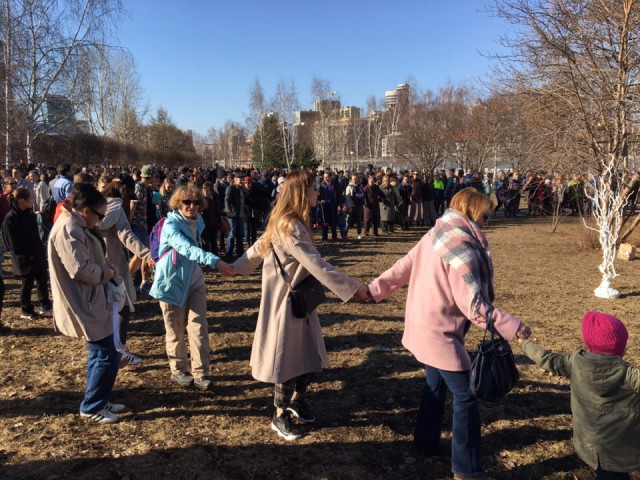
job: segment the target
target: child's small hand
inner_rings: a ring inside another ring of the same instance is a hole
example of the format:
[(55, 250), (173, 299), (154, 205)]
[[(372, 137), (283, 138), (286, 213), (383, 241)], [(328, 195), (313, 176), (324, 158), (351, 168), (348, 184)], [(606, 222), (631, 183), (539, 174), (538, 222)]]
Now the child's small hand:
[(528, 339), (532, 333), (530, 327), (523, 323), (521, 323), (520, 327), (517, 332), (516, 335), (518, 339), (519, 342)]

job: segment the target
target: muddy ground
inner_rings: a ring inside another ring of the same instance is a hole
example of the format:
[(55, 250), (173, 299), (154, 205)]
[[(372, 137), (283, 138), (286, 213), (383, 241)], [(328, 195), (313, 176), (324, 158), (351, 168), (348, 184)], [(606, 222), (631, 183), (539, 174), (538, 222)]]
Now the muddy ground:
[[(54, 334), (51, 319), (19, 320), (18, 280), (6, 275), (7, 293), (2, 319), (12, 327), (12, 334), (0, 338), (0, 479), (274, 479), (450, 479), (450, 457), (432, 458), (417, 453), (410, 442), (424, 377), (422, 366), (400, 345), (406, 289), (380, 305), (343, 304), (333, 296), (319, 309), (331, 366), (311, 385), (311, 401), (318, 420), (300, 441), (287, 443), (278, 438), (269, 426), (272, 406), (272, 387), (252, 380), (248, 361), (259, 304), (260, 271), (249, 277), (228, 279), (207, 272), (213, 390), (209, 392), (182, 388), (171, 382), (164, 350), (163, 324), (158, 304), (150, 298), (143, 298), (131, 326), (129, 350), (144, 357), (143, 365), (121, 369), (112, 399), (132, 407), (119, 424), (101, 427), (81, 420), (77, 412), (85, 384), (86, 347), (81, 341)], [(487, 229), (496, 271), (497, 306), (516, 315), (533, 327), (536, 339), (559, 352), (572, 352), (581, 346), (580, 320), (584, 312), (593, 308), (620, 316), (631, 330), (627, 360), (640, 366), (639, 310), (640, 302), (640, 261), (617, 263), (620, 276), (615, 282), (623, 297), (616, 301), (596, 299), (591, 291), (599, 284), (598, 251), (579, 246), (584, 243), (583, 228), (577, 219), (565, 218), (554, 235), (550, 233), (549, 219), (495, 219)], [(500, 404), (481, 403), (484, 465), (496, 479), (591, 479), (595, 476), (575, 455), (571, 442), (572, 431), (568, 382), (546, 374), (522, 356), (514, 343), (522, 379)], [(324, 257), (360, 281), (368, 281), (393, 264), (426, 232), (423, 228), (382, 237), (344, 243), (318, 243)], [(474, 349), (481, 332), (472, 329), (466, 347)]]

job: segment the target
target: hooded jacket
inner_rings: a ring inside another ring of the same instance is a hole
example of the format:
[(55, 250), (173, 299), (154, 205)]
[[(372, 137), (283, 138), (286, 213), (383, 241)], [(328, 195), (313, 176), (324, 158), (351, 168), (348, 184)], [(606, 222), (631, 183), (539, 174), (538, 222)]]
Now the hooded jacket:
[(151, 256), (150, 250), (143, 244), (138, 239), (132, 231), (124, 210), (122, 207), (123, 201), (121, 198), (108, 198), (107, 209), (104, 219), (99, 223), (98, 227), (105, 241), (106, 247), (106, 259), (115, 265), (123, 278), (124, 279), (128, 294), (132, 302), (136, 302), (136, 292), (134, 287), (132, 278), (129, 272), (129, 261), (123, 246), (136, 256), (147, 262)]
[[(150, 295), (160, 301), (179, 307), (185, 304), (191, 284), (191, 278), (196, 262), (203, 265), (210, 265), (215, 267), (220, 258), (215, 255), (200, 248), (195, 245), (190, 231), (186, 221), (180, 212), (174, 211), (169, 213), (161, 231), (159, 249), (160, 258), (156, 264), (156, 269)], [(198, 215), (196, 231), (200, 238), (205, 227), (202, 216)]]

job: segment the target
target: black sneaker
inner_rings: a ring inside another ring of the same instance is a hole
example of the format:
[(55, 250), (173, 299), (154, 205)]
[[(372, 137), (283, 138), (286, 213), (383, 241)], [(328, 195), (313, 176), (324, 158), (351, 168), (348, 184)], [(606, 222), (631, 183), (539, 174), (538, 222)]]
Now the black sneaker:
[(274, 415), (271, 425), (272, 430), (274, 430), (277, 434), (283, 438), (288, 441), (299, 439), (301, 437), (301, 433), (297, 427), (293, 423), (290, 416), (289, 412), (285, 411), (281, 416)]
[(299, 420), (304, 423), (311, 423), (315, 421), (315, 417), (308, 405), (304, 400), (293, 400), (287, 409), (290, 412)]
[(39, 316), (35, 311), (31, 311), (27, 310), (21, 312), (20, 317), (21, 319), (32, 320), (38, 318), (39, 318)]

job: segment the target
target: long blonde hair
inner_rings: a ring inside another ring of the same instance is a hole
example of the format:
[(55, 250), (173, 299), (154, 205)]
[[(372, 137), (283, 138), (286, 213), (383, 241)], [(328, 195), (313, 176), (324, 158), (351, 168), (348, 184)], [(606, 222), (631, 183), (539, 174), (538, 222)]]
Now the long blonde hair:
[(307, 171), (296, 171), (287, 175), (284, 182), (280, 185), (281, 189), (277, 197), (277, 201), (270, 214), (263, 238), (261, 249), (264, 258), (273, 244), (280, 244), (281, 240), (290, 240), (293, 228), (300, 221), (310, 233), (310, 209), (308, 201), (308, 188), (314, 185), (314, 178)]

